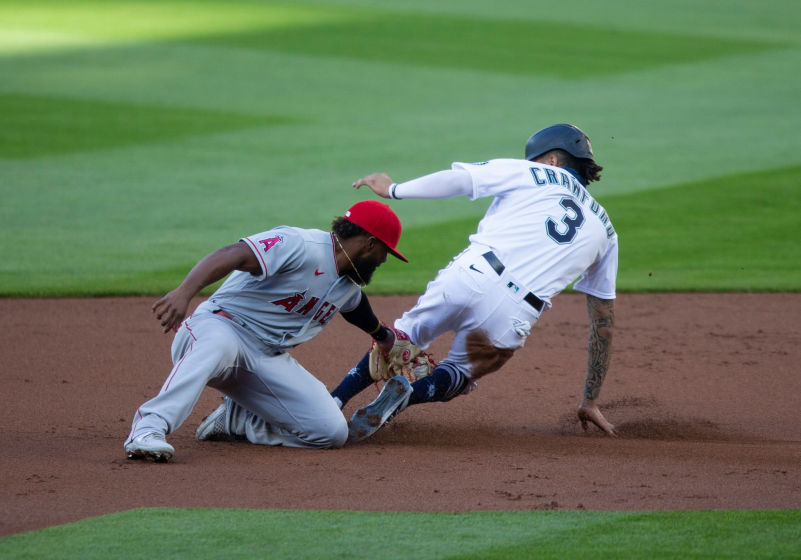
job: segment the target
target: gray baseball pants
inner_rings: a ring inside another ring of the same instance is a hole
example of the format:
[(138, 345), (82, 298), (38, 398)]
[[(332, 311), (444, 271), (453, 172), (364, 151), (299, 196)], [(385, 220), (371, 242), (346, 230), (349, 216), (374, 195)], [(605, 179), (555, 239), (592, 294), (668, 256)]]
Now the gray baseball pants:
[(204, 303), (179, 329), (172, 344), (173, 369), (156, 397), (140, 406), (134, 416), (128, 443), (135, 437), (149, 432), (172, 433), (186, 420), (206, 386), (215, 388), (232, 400), (230, 432), (235, 435), (245, 435), (250, 442), (257, 444), (321, 449), (343, 446), (348, 436), (347, 422), (324, 385), (288, 354), (264, 343), (243, 327), (222, 316), (213, 314), (211, 304)]

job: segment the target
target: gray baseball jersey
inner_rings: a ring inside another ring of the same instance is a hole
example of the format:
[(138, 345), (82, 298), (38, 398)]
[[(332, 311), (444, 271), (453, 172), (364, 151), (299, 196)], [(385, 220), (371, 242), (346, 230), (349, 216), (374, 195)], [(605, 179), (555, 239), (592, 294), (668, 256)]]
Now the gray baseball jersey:
[(272, 346), (291, 347), (312, 339), (337, 312), (351, 310), (359, 304), (362, 293), (360, 288), (346, 276), (340, 276), (335, 259), (334, 240), (331, 233), (318, 230), (309, 230), (286, 226), (280, 226), (273, 229), (241, 240), (249, 245), (258, 258), (261, 266), (261, 275), (235, 270), (206, 304), (222, 310), (264, 342)]
[[(347, 276), (340, 277), (336, 262), (333, 236), (327, 232), (282, 226), (244, 239), (259, 259), (261, 273), (233, 272), (216, 293), (180, 325), (172, 346), (173, 368), (157, 396), (140, 406), (134, 416), (126, 447), (150, 433), (165, 434), (173, 432), (186, 420), (205, 386), (214, 387), (231, 399), (231, 414), (226, 424), (230, 435), (246, 436), (251, 443), (313, 448), (339, 447), (345, 443), (348, 431), (345, 419), (324, 385), (284, 350), (313, 338), (339, 310), (349, 311), (360, 303), (362, 292)], [(212, 313), (222, 309), (227, 317)]]

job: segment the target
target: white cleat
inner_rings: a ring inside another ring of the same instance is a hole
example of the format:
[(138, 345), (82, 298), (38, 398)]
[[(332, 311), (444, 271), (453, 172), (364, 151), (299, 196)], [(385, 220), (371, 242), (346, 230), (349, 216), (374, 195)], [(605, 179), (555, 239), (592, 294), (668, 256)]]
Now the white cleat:
[(196, 432), (196, 439), (199, 441), (235, 441), (236, 438), (229, 433), (227, 422), (228, 414), (228, 400), (226, 397), (220, 406), (202, 421)]
[(144, 459), (151, 458), (158, 462), (166, 462), (170, 460), (174, 454), (175, 450), (171, 445), (167, 443), (164, 435), (157, 432), (151, 432), (136, 437), (129, 443), (125, 445), (128, 459)]
[(348, 442), (352, 443), (360, 441), (370, 436), (383, 426), (398, 413), (405, 409), (413, 390), (408, 380), (402, 376), (394, 376), (386, 383), (378, 397), (370, 404), (356, 411), (349, 423), (349, 435)]

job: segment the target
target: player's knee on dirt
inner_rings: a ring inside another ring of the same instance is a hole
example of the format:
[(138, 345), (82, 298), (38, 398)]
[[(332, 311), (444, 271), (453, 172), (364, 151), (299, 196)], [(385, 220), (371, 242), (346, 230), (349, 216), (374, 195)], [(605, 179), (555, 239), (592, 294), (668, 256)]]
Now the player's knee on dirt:
[(474, 381), (487, 374), (495, 372), (502, 368), (515, 353), (515, 349), (501, 348), (492, 345), (486, 332), (480, 329), (469, 332), (465, 340), (467, 357), (471, 365), (471, 373), (470, 377)]
[(312, 425), (305, 426), (306, 435), (301, 437), (309, 447), (321, 449), (336, 448), (342, 447), (346, 443), (348, 436), (348, 428), (347, 421), (337, 409), (337, 416), (332, 415), (324, 420), (317, 421)]
[(347, 422), (343, 416), (335, 421), (330, 423), (330, 430), (326, 431), (323, 438), (324, 446), (326, 448), (340, 448), (346, 443), (348, 436), (348, 427)]

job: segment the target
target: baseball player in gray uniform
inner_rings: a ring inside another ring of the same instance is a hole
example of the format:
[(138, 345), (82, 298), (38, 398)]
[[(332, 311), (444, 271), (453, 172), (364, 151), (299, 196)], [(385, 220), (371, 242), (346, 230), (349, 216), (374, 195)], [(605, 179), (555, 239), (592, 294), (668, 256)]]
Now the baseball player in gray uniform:
[[(605, 420), (596, 403), (610, 362), (618, 254), (617, 235), (606, 212), (586, 189), (588, 183), (599, 180), (602, 168), (595, 163), (589, 138), (576, 126), (563, 124), (546, 127), (528, 139), (524, 159), (500, 159), (477, 163), (454, 163), (450, 169), (397, 185), (385, 173), (367, 176), (354, 183), (354, 187), (367, 186), (381, 197), (396, 199), (417, 198), (435, 199), (465, 196), (472, 200), (490, 196), (495, 198), (466, 249), (431, 281), (415, 307), (394, 323), (398, 340), (409, 340), (423, 351), (444, 332), (455, 331), (455, 338), (448, 355), (430, 374), (411, 382), (403, 376), (392, 377), (374, 402), (356, 412), (350, 421), (350, 441), (367, 438), (407, 405), (450, 400), (473, 389), (477, 379), (502, 367), (523, 344), (540, 315), (552, 306), (552, 299), (581, 275), (573, 289), (586, 293), (590, 326), (586, 381), (577, 416), (586, 430), (589, 421), (610, 435), (615, 435), (614, 426)], [(369, 353), (331, 394), (340, 406), (374, 381), (368, 369)]]
[[(174, 432), (187, 418), (205, 386), (214, 387), (225, 395), (223, 404), (202, 422), (195, 435), (199, 441), (245, 439), (256, 444), (312, 448), (342, 447), (348, 436), (347, 422), (324, 386), (285, 351), (313, 338), (339, 312), (348, 321), (371, 335), (383, 347), (391, 347), (395, 335), (378, 321), (360, 287), (368, 284), (375, 269), (386, 261), (387, 253), (407, 261), (396, 249), (401, 233), (401, 222), (387, 205), (376, 201), (363, 201), (351, 207), (345, 215), (333, 221), (331, 233), (283, 226), (246, 238), (209, 254), (194, 267), (180, 286), (152, 306), (165, 331), (177, 331), (172, 346), (173, 367), (158, 395), (137, 408), (125, 447), (128, 458), (167, 461), (174, 455), (174, 448), (166, 442), (165, 435)], [(189, 302), (200, 290), (231, 273), (222, 286), (185, 321)]]

